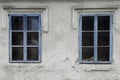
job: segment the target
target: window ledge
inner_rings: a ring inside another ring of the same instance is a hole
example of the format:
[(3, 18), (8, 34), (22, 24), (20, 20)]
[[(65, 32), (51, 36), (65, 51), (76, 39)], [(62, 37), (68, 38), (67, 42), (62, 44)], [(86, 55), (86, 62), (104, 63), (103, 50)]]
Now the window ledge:
[(86, 72), (109, 72), (114, 70), (114, 67), (112, 66), (93, 66), (89, 67), (85, 67), (82, 69)]

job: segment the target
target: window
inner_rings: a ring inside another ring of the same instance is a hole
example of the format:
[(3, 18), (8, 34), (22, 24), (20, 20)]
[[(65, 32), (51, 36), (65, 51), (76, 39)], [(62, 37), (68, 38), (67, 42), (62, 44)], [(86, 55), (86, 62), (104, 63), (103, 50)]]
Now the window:
[(80, 43), (79, 41), (80, 49), (80, 62), (83, 63), (111, 63), (112, 59), (111, 56), (112, 58), (112, 15), (110, 14), (93, 14), (89, 15), (85, 14), (86, 15), (80, 15), (79, 21), (80, 19), (79, 35), (79, 39)]
[(41, 16), (37, 14), (10, 14), (9, 17), (10, 29), (9, 27), (10, 31), (10, 62), (40, 62), (41, 60)]

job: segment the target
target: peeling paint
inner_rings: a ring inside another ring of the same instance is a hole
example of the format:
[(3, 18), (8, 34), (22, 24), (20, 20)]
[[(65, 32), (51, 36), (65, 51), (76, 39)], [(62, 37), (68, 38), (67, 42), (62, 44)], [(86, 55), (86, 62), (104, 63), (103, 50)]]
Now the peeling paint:
[(8, 26), (0, 29), (0, 80), (89, 80), (120, 80), (120, 59), (119, 61), (120, 53), (119, 55), (120, 49), (120, 30), (119, 32), (120, 28), (119, 29), (120, 23), (120, 9), (117, 9), (117, 13), (114, 13), (114, 20), (117, 21), (113, 25), (113, 43), (114, 41), (113, 48), (113, 58), (114, 62), (111, 64), (79, 64), (79, 60), (78, 33), (78, 28), (76, 29), (72, 29), (72, 20), (71, 22), (72, 16), (72, 7), (75, 6), (96, 8), (103, 8), (109, 6), (111, 7), (115, 5), (120, 6), (120, 0), (119, 2), (99, 1), (100, 2), (93, 1), (89, 1), (87, 2), (82, 2), (78, 3), (72, 2), (61, 3), (57, 2), (53, 2), (49, 3), (50, 2), (42, 3), (22, 3), (24, 2), (18, 3), (0, 3), (0, 7), (2, 7), (2, 5), (7, 5), (4, 7), (7, 7), (14, 6), (10, 8), (17, 7), (23, 6), (22, 7), (22, 8), (27, 6), (36, 7), (46, 6), (49, 7), (49, 14), (48, 12), (49, 20), (49, 32), (45, 33), (42, 33), (42, 62), (40, 63), (9, 63), (9, 28)]

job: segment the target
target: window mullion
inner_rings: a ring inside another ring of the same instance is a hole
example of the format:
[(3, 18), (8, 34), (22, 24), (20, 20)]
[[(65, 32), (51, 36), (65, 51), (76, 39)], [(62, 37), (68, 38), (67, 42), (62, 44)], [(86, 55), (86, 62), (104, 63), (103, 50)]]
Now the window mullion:
[(10, 35), (9, 33), (10, 39), (10, 43), (9, 41), (10, 45), (9, 43), (10, 47), (10, 55), (9, 53), (10, 57), (10, 62), (12, 62), (12, 18), (10, 14), (9, 19), (9, 25), (10, 25), (9, 29), (10, 33), (9, 31)]
[(27, 32), (26, 34), (27, 30), (26, 32), (27, 21), (26, 20), (27, 18), (25, 14), (23, 17), (23, 22), (24, 34), (24, 62), (28, 61), (27, 60)]
[(40, 62), (41, 60), (41, 56), (42, 44), (41, 38), (42, 36), (42, 31), (41, 27), (42, 29), (41, 24), (41, 16), (39, 16), (39, 20), (38, 25), (39, 23), (39, 29), (38, 27), (39, 31), (39, 51), (38, 49), (39, 56), (38, 57)]
[(97, 41), (98, 43), (97, 36), (97, 21), (98, 23), (97, 19), (97, 15), (95, 15), (94, 18), (94, 62), (97, 63), (97, 54), (98, 56), (97, 49)]
[(79, 25), (80, 23), (79, 27), (80, 25), (79, 30), (79, 49), (80, 51), (79, 52), (80, 62), (82, 62), (82, 16), (80, 16), (79, 19)]
[(112, 57), (113, 45), (112, 47), (113, 43), (113, 30), (112, 32), (113, 28), (112, 26), (113, 24), (113, 17), (114, 16), (110, 15), (110, 36), (109, 34), (110, 38), (109, 40), (111, 41), (109, 41), (110, 47), (109, 52), (110, 50), (109, 55), (110, 53), (109, 58), (111, 64), (112, 62)]

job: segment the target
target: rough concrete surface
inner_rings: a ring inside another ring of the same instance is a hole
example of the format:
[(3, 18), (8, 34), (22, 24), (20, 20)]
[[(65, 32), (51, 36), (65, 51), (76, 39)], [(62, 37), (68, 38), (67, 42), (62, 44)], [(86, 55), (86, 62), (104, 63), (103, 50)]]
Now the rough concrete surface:
[[(10, 63), (9, 60), (9, 26), (1, 27), (0, 32), (0, 80), (120, 80), (120, 59), (119, 61), (120, 55), (120, 8), (119, 10), (120, 3), (119, 1), (115, 1), (111, 2), (107, 1), (98, 1), (100, 2), (94, 1), (85, 1), (77, 3), (73, 2), (65, 2), (58, 3), (60, 2), (55, 2), (47, 3), (49, 2), (37, 3), (28, 3), (30, 2), (19, 3), (15, 2), (11, 3), (0, 3), (1, 8), (0, 10), (2, 15), (4, 11), (2, 6), (12, 6), (20, 8), (37, 7), (41, 7), (47, 6), (49, 9), (48, 15), (49, 23), (49, 29), (48, 33), (42, 33), (42, 62), (40, 63)], [(91, 8), (103, 8), (108, 6), (109, 7), (117, 7), (117, 8), (113, 14), (114, 18), (113, 29), (113, 60), (112, 64), (79, 64), (79, 58), (78, 37), (78, 28), (74, 29), (72, 27), (72, 7), (75, 6), (82, 8), (82, 7)], [(4, 24), (7, 22), (3, 22)]]

